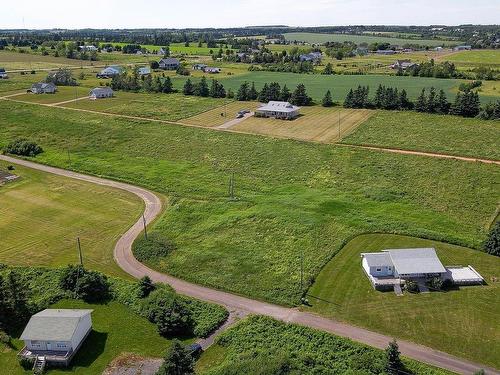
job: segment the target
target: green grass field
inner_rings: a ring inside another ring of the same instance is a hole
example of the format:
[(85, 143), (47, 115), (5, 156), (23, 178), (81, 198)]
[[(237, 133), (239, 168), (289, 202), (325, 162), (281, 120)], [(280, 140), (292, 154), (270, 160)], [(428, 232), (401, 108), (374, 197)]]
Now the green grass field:
[[(435, 87), (437, 89), (443, 89), (447, 94), (450, 100), (454, 98), (455, 94), (452, 90), (459, 85), (461, 81), (453, 79), (444, 79), (413, 77), (403, 77), (383, 75), (336, 75), (328, 76), (316, 74), (302, 74), (286, 73), (264, 72), (250, 72), (244, 74), (226, 77), (221, 81), (225, 87), (236, 91), (244, 81), (255, 82), (256, 88), (260, 90), (265, 83), (276, 82), (283, 86), (285, 84), (292, 90), (300, 83), (304, 83), (310, 96), (316, 101), (320, 102), (327, 90), (331, 90), (333, 99), (337, 101), (343, 101), (351, 88), (355, 88), (359, 85), (368, 85), (373, 96), (379, 84), (406, 90), (410, 98), (415, 99), (420, 93), (423, 88)], [(181, 88), (185, 79), (174, 80), (175, 85)]]
[(407, 39), (384, 36), (359, 35), (339, 34), (307, 33), (309, 32), (297, 32), (293, 33), (285, 33), (284, 35), (286, 40), (291, 41), (299, 41), (314, 44), (322, 44), (328, 42), (338, 42), (351, 41), (358, 44), (361, 43), (372, 43), (376, 42), (383, 43), (390, 43), (394, 45), (416, 44), (432, 46), (451, 45), (456, 45), (461, 43), (458, 41), (433, 40), (429, 39)]
[(500, 121), (488, 121), (451, 116), (424, 114), (411, 111), (406, 112), (378, 111), (352, 133), (342, 141), (351, 144), (361, 144), (421, 151), (426, 151), (466, 156), (479, 157), (500, 160)]
[[(112, 118), (23, 104), (0, 102), (0, 146), (17, 136), (28, 136), (42, 145), (47, 151), (37, 157), (38, 161), (136, 183), (167, 195), (171, 204), (153, 230), (161, 232), (173, 241), (177, 249), (167, 257), (150, 263), (156, 268), (195, 282), (285, 304), (297, 303), (300, 293), (300, 274), (297, 262), (303, 250), (305, 258), (306, 279), (311, 280), (348, 238), (363, 232), (394, 232), (448, 240), (476, 247), (480, 246), (498, 202), (495, 183), (500, 178), (497, 166), (392, 154), (309, 143), (274, 139), (171, 125)], [(227, 192), (229, 177), (233, 172), (235, 177), (236, 200), (229, 201)], [(71, 164), (66, 160), (69, 148), (72, 158)]]
[(463, 51), (447, 55), (442, 58), (443, 61), (448, 61), (452, 62), (458, 66), (456, 67), (468, 68), (480, 66), (490, 67), (494, 69), (500, 68), (500, 50), (473, 50), (471, 51)]
[[(111, 302), (107, 304), (88, 304), (80, 301), (70, 300), (62, 300), (51, 307), (54, 308), (92, 309), (93, 332), (89, 336), (80, 350), (73, 360), (72, 365), (69, 370), (63, 369), (50, 369), (47, 373), (51, 375), (61, 375), (69, 373), (91, 375), (101, 375), (109, 363), (118, 356), (124, 353), (132, 353), (145, 357), (162, 357), (169, 345), (169, 340), (159, 336), (155, 325), (134, 313), (125, 306), (117, 302)], [(15, 375), (21, 375), (32, 374), (32, 371), (24, 371), (18, 363), (16, 355), (23, 345), (23, 341), (13, 340), (14, 349), (10, 349), (0, 343), (0, 366), (4, 374)]]
[[(74, 67), (90, 65), (92, 62), (73, 59), (69, 59), (64, 57), (44, 56), (38, 53), (22, 53), (3, 50), (5, 51), (0, 51), (0, 66), (8, 71), (10, 70), (37, 69), (48, 69), (64, 67)], [(93, 62), (94, 65), (98, 65), (100, 62)]]
[(231, 101), (224, 99), (202, 98), (180, 94), (156, 94), (136, 93), (119, 91), (115, 93), (116, 97), (98, 100), (84, 100), (68, 103), (63, 105), (64, 107), (75, 108), (111, 113), (149, 118), (170, 121), (177, 121), (220, 106)]
[[(0, 262), (11, 265), (36, 266), (61, 266), (79, 262), (75, 238), (80, 237), (86, 266), (112, 275), (123, 276), (127, 275), (115, 263), (113, 257), (113, 249), (116, 241), (134, 222), (142, 212), (143, 203), (133, 195), (122, 191), (95, 185), (16, 166), (15, 173), (22, 178), (0, 187), (0, 236), (2, 245), (0, 251)], [(4, 170), (8, 163), (0, 162), (0, 168)]]
[[(320, 273), (308, 294), (314, 312), (340, 319), (384, 333), (430, 346), (458, 356), (500, 368), (500, 359), (497, 354), (500, 350), (500, 318), (498, 314), (500, 307), (500, 283), (498, 279), (500, 272), (500, 258), (472, 250), (439, 242), (402, 236), (376, 234), (359, 236), (349, 242), (328, 264)], [(435, 247), (439, 257), (444, 265), (472, 265), (485, 279), (488, 285), (463, 287), (458, 290), (420, 294), (407, 294), (399, 298), (392, 292), (380, 292), (374, 290), (362, 269), (360, 252), (372, 252), (390, 248), (406, 248), (408, 247)]]

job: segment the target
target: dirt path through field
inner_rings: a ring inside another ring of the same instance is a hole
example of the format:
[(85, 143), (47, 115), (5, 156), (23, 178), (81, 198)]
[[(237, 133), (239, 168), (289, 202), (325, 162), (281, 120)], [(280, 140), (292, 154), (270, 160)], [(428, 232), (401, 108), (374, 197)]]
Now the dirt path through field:
[[(241, 315), (251, 314), (266, 315), (282, 321), (299, 324), (348, 338), (383, 350), (393, 338), (342, 322), (332, 320), (294, 308), (289, 308), (260, 301), (191, 283), (149, 268), (135, 259), (132, 250), (132, 245), (135, 239), (143, 232), (143, 221), (141, 217), (116, 243), (114, 251), (114, 258), (117, 263), (124, 271), (137, 278), (148, 276), (155, 282), (167, 283), (175, 289), (178, 293), (209, 302), (225, 306), (228, 310)], [(144, 219), (148, 225), (152, 222), (162, 213), (162, 203), (160, 198), (154, 193), (143, 188), (124, 183), (52, 167), (3, 155), (0, 155), (1, 160), (50, 173), (89, 182), (100, 185), (112, 187), (133, 193), (145, 202)], [(399, 347), (403, 355), (428, 364), (446, 369), (460, 374), (469, 375), (481, 368), (485, 369), (488, 375), (500, 375), (500, 372), (492, 368), (461, 359), (446, 353), (403, 340), (398, 340)]]

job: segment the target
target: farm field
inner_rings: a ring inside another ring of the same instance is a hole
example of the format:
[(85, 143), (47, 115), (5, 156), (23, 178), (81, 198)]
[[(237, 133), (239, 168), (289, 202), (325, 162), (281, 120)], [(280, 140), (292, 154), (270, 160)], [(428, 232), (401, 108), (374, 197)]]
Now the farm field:
[(271, 119), (252, 117), (245, 120), (230, 129), (232, 130), (272, 136), (277, 137), (325, 143), (337, 142), (343, 137), (349, 134), (370, 117), (375, 112), (368, 110), (358, 110), (338, 108), (326, 108), (318, 106), (312, 107), (303, 107), (301, 110), (301, 116), (292, 121), (287, 121), (276, 119)]
[[(142, 213), (143, 203), (134, 195), (117, 190), (48, 174), (17, 166), (15, 172), (22, 178), (0, 188), (0, 236), (2, 244), (0, 251), (1, 262), (9, 265), (38, 266), (62, 266), (78, 262), (76, 239), (80, 237), (86, 266), (113, 275), (123, 276), (127, 275), (115, 264), (113, 257), (114, 243)], [(0, 161), (0, 168), (5, 169), (7, 164)]]
[[(311, 310), (320, 314), (340, 319), (374, 330), (437, 348), (460, 357), (478, 361), (499, 368), (500, 360), (497, 354), (500, 350), (500, 319), (497, 312), (500, 307), (500, 284), (498, 277), (500, 270), (500, 258), (473, 250), (440, 242), (402, 236), (374, 234), (359, 236), (350, 241), (326, 266), (320, 273), (308, 293), (309, 300), (312, 305)], [(380, 292), (373, 289), (361, 266), (360, 252), (373, 252), (391, 248), (406, 248), (408, 247), (434, 247), (443, 265), (472, 265), (485, 279), (488, 285), (463, 287), (457, 290), (415, 294), (408, 294), (398, 297), (392, 292)]]
[[(367, 375), (383, 373), (384, 353), (380, 350), (374, 349), (345, 339), (312, 329), (296, 325), (283, 323), (269, 318), (258, 316), (254, 316), (245, 319), (221, 335), (214, 346), (210, 347), (202, 356), (196, 365), (196, 373), (201, 374), (209, 373), (213, 375), (226, 374), (305, 374), (309, 375), (318, 374), (343, 374), (362, 373)], [(411, 361), (405, 360), (405, 364), (412, 374), (442, 375), (450, 373)], [(282, 371), (283, 367), (289, 370)]]
[(75, 67), (92, 65), (103, 65), (98, 62), (100, 61), (95, 62), (83, 61), (84, 60), (69, 59), (64, 57), (44, 56), (38, 53), (22, 53), (10, 51), (0, 51), (0, 67), (5, 68), (7, 71), (12, 70), (50, 69), (64, 67)]
[(405, 112), (376, 111), (374, 115), (343, 140), (344, 143), (370, 145), (393, 148), (398, 148), (410, 150), (425, 151), (500, 160), (500, 122), (441, 115), (424, 114), (411, 111)]
[[(160, 233), (175, 244), (176, 250), (166, 257), (151, 261), (152, 267), (195, 282), (283, 304), (297, 304), (300, 294), (300, 275), (297, 262), (303, 250), (307, 285), (341, 247), (345, 240), (359, 233), (381, 231), (444, 239), (474, 247), (480, 247), (497, 204), (496, 183), (499, 177), (498, 166), (403, 155), (223, 132), (100, 116), (26, 104), (0, 102), (0, 147), (15, 137), (24, 136), (40, 143), (46, 151), (36, 158), (40, 162), (135, 183), (167, 195), (171, 205), (152, 230)], [(229, 200), (227, 190), (229, 178), (234, 172), (236, 200)], [(71, 150), (71, 165), (67, 159), (67, 149)]]
[(23, 101), (42, 104), (53, 104), (88, 96), (90, 90), (86, 87), (80, 86), (58, 86), (56, 93), (52, 94), (39, 94), (27, 93), (19, 95), (12, 99)]
[[(265, 83), (276, 82), (283, 86), (285, 84), (291, 89), (295, 88), (297, 84), (302, 83), (306, 86), (308, 94), (314, 98), (317, 102), (321, 101), (327, 90), (331, 90), (333, 99), (337, 101), (343, 101), (351, 88), (355, 88), (359, 85), (368, 85), (373, 96), (379, 84), (406, 90), (410, 98), (415, 99), (420, 93), (423, 88), (435, 87), (437, 90), (442, 89), (446, 92), (450, 100), (454, 99), (454, 94), (452, 90), (459, 85), (463, 81), (452, 79), (444, 79), (413, 77), (404, 77), (381, 75), (334, 75), (328, 76), (316, 74), (305, 74), (262, 72), (249, 72), (246, 74), (228, 77), (221, 81), (225, 87), (236, 91), (244, 81), (255, 82), (256, 87), (259, 91)], [(182, 87), (181, 81), (176, 81), (179, 88)]]
[(500, 68), (500, 50), (473, 50), (469, 51), (462, 51), (450, 54), (445, 56), (440, 60), (453, 62), (457, 67), (466, 68), (471, 68), (479, 66), (490, 67), (494, 69)]
[(163, 120), (170, 121), (177, 121), (223, 105), (226, 99), (201, 98), (192, 96), (185, 96), (182, 94), (156, 94), (136, 93), (119, 91), (115, 93), (116, 97), (98, 100), (83, 100), (69, 103), (62, 105), (63, 107), (76, 108), (95, 111)]
[[(118, 356), (125, 353), (132, 353), (145, 357), (162, 357), (167, 349), (170, 341), (162, 337), (158, 333), (155, 325), (134, 313), (127, 307), (117, 302), (110, 302), (106, 304), (90, 304), (74, 300), (63, 300), (50, 307), (54, 308), (92, 309), (93, 330), (72, 362), (71, 373), (90, 375), (101, 375), (109, 363)], [(23, 371), (16, 357), (17, 351), (22, 350), (23, 342), (19, 340), (13, 340), (14, 349), (6, 349), (3, 344), (0, 344), (0, 366), (6, 375), (23, 375), (32, 374), (32, 371)], [(67, 374), (69, 370), (61, 369), (50, 369), (47, 373), (51, 375), (60, 375)]]
[(253, 111), (261, 105), (257, 102), (245, 101), (234, 101), (229, 103), (194, 116), (183, 119), (181, 123), (210, 127), (216, 127), (234, 119), (239, 111), (244, 110), (248, 110)]
[(373, 43), (377, 42), (382, 43), (390, 43), (394, 45), (416, 44), (433, 46), (450, 45), (456, 45), (461, 43), (458, 41), (450, 41), (426, 39), (406, 39), (390, 37), (363, 35), (337, 34), (309, 33), (305, 32), (296, 32), (292, 33), (285, 33), (284, 35), (286, 40), (291, 41), (299, 41), (314, 44), (322, 44), (328, 42), (338, 42), (351, 41), (357, 44), (362, 43)]

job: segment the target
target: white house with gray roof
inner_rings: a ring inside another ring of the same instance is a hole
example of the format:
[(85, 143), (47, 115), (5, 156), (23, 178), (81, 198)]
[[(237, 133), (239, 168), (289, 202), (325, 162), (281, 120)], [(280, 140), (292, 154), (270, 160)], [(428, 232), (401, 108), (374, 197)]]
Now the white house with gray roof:
[(100, 99), (105, 98), (110, 98), (114, 96), (114, 91), (109, 87), (96, 87), (89, 92), (89, 98), (92, 100)]
[(51, 83), (40, 82), (32, 85), (30, 90), (27, 91), (36, 94), (51, 94), (55, 93), (57, 89), (55, 84)]
[(412, 248), (408, 249), (388, 249), (381, 252), (367, 253), (361, 253), (362, 263), (362, 267), (375, 289), (391, 288), (396, 285), (401, 285), (407, 280), (424, 280), (439, 276), (442, 280), (449, 279), (454, 283), (460, 285), (480, 284), (484, 281), (480, 274), (471, 266), (463, 267), (447, 267), (443, 266), (434, 248)]
[(300, 107), (292, 105), (288, 102), (278, 101), (271, 101), (256, 110), (256, 117), (269, 117), (279, 119), (286, 119), (291, 120), (299, 116)]
[(180, 66), (180, 62), (179, 60), (175, 58), (168, 57), (160, 60), (158, 64), (159, 64), (159, 68), (165, 70), (175, 70)]
[(32, 316), (20, 337), (24, 342), (25, 346), (19, 354), (20, 357), (36, 359), (44, 362), (67, 366), (92, 330), (92, 325), (91, 314), (93, 310), (73, 309), (46, 309)]

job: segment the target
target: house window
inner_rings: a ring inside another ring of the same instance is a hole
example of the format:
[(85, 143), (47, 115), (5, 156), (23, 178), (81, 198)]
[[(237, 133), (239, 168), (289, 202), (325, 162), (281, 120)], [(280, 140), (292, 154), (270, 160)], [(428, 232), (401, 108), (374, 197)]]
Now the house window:
[(67, 346), (66, 344), (62, 342), (58, 342), (57, 344), (56, 342), (56, 347), (59, 348), (66, 348)]
[(381, 272), (383, 270), (380, 268), (376, 268), (376, 269), (377, 272)]
[(35, 348), (41, 348), (41, 343), (38, 341), (32, 340), (31, 342), (31, 346)]

